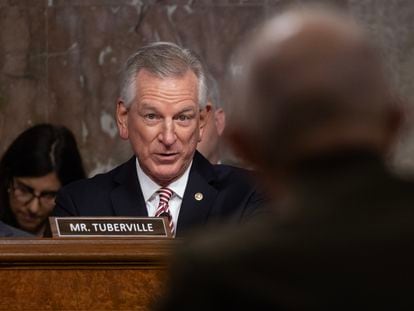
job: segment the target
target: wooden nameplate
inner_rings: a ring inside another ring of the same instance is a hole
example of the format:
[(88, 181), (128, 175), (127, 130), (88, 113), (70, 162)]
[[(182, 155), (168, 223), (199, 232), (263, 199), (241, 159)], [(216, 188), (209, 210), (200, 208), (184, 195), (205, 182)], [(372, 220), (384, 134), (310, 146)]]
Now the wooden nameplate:
[(48, 217), (53, 238), (86, 238), (90, 237), (109, 238), (171, 238), (171, 232), (168, 225), (168, 219), (165, 217)]

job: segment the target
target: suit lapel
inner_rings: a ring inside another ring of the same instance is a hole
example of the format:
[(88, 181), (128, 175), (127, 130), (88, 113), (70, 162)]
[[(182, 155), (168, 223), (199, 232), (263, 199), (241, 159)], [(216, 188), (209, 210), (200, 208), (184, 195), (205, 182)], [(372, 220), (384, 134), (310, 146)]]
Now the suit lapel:
[(114, 177), (114, 181), (119, 185), (110, 193), (114, 214), (117, 216), (148, 216), (147, 211), (138, 180), (135, 162), (136, 157), (132, 157), (125, 165), (121, 167), (118, 173)]
[(217, 195), (218, 191), (211, 185), (215, 178), (214, 170), (212, 165), (196, 151), (194, 158), (187, 185), (180, 210), (178, 223), (177, 234), (182, 231), (195, 225), (204, 224), (207, 220), (211, 208)]

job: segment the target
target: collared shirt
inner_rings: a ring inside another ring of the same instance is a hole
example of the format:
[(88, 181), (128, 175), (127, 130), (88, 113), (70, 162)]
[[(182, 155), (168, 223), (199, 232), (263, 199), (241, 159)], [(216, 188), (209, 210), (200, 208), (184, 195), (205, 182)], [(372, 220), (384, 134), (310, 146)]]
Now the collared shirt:
[[(136, 163), (137, 173), (138, 179), (146, 205), (148, 216), (154, 217), (159, 203), (159, 196), (157, 192), (162, 187), (156, 183), (146, 174), (144, 172), (140, 166), (138, 159), (137, 158)], [(192, 161), (182, 176), (167, 186), (167, 187), (173, 191), (173, 194), (169, 202), (169, 209), (172, 219), (174, 227), (174, 231), (176, 232), (178, 222), (178, 218), (184, 194), (187, 185), (190, 169), (192, 165)]]

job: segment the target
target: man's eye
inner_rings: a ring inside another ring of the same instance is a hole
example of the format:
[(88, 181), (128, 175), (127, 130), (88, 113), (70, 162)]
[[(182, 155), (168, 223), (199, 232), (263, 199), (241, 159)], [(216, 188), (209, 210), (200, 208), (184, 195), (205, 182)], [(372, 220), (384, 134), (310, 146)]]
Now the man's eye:
[(155, 120), (157, 118), (156, 114), (152, 113), (145, 115), (145, 118), (149, 120)]
[(179, 115), (177, 119), (180, 121), (185, 121), (190, 120), (190, 117), (186, 115)]

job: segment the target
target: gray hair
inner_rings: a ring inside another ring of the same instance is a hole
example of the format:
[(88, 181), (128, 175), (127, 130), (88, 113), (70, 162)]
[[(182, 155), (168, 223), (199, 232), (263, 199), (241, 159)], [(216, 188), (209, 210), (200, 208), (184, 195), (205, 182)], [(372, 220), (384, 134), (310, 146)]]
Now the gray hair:
[(207, 75), (207, 80), (208, 92), (207, 97), (211, 102), (215, 109), (216, 108), (223, 108), (223, 106), (221, 100), (220, 93), (217, 81), (216, 80), (211, 74), (212, 73), (207, 72), (206, 77)]
[(136, 78), (140, 70), (144, 69), (161, 78), (174, 77), (181, 77), (189, 70), (193, 71), (198, 80), (198, 103), (200, 107), (205, 108), (207, 101), (207, 87), (204, 67), (199, 57), (192, 51), (188, 49), (182, 48), (173, 43), (167, 42), (155, 42), (141, 48), (128, 58), (124, 67), (121, 82), (121, 98), (128, 108), (136, 97)]

